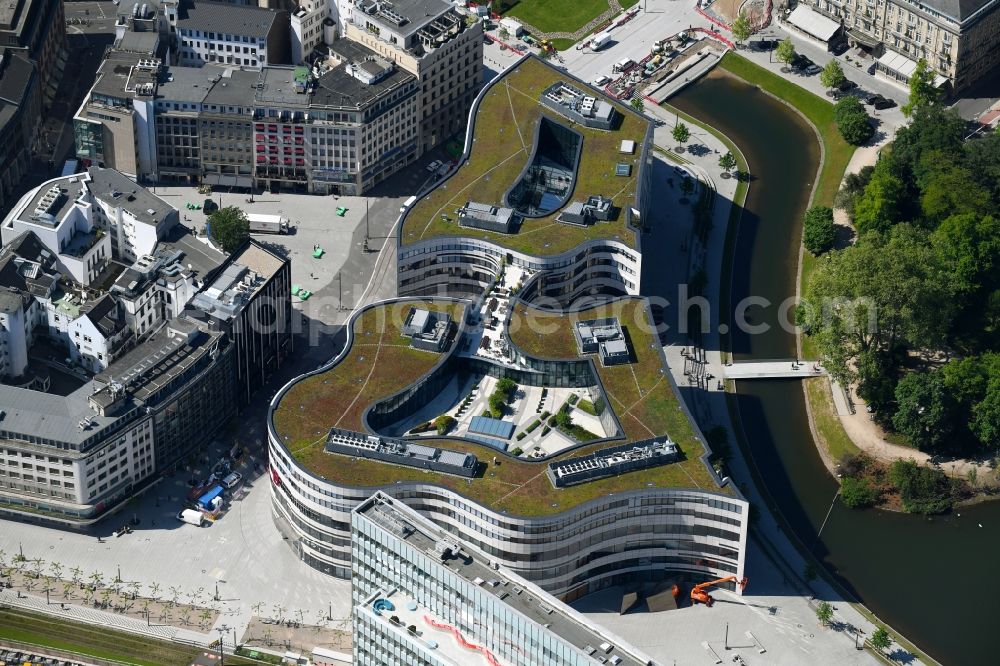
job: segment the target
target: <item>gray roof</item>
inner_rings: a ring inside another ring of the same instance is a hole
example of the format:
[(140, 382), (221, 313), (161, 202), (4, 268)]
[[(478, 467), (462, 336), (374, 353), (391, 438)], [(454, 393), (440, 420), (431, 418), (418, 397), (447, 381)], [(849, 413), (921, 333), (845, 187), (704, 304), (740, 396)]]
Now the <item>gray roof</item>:
[(176, 210), (164, 201), (116, 170), (107, 168), (92, 167), (87, 171), (92, 181), (87, 185), (93, 195), (107, 201), (112, 201), (135, 217), (138, 221), (155, 226), (163, 221)]
[(24, 101), (31, 83), (34, 72), (34, 65), (17, 51), (9, 49), (2, 49), (2, 71), (0, 71), (0, 100), (16, 106), (21, 105)]
[(146, 32), (127, 31), (120, 39), (116, 41), (114, 48), (119, 51), (147, 55), (151, 56), (155, 55), (159, 44), (159, 33), (150, 31)]
[(97, 300), (87, 304), (84, 314), (105, 337), (110, 337), (125, 328), (126, 324), (121, 307), (116, 299), (109, 294), (106, 294)]
[(147, 17), (154, 16), (158, 11), (161, 3), (157, 0), (141, 0), (137, 3), (133, 0), (121, 0), (116, 9), (116, 16), (123, 17), (131, 17), (136, 3), (141, 8), (145, 4)]
[(181, 10), (181, 16), (177, 23), (177, 29), (210, 31), (216, 33), (263, 38), (267, 37), (274, 22), (279, 14), (277, 10), (253, 6), (211, 2), (198, 2), (198, 4)]
[(22, 309), (25, 303), (25, 295), (18, 291), (11, 288), (0, 288), (0, 313), (10, 314)]
[(223, 70), (221, 79), (213, 86), (204, 99), (204, 104), (224, 106), (238, 106), (249, 107), (253, 106), (254, 97), (259, 76), (259, 72), (225, 67)]
[(917, 4), (923, 6), (957, 20), (960, 22), (964, 21), (981, 9), (989, 5), (993, 5), (993, 11), (1000, 9), (1000, 0), (918, 0)]
[(346, 39), (339, 39), (329, 46), (329, 52), (341, 62), (317, 78), (313, 94), (309, 95), (295, 92), (295, 67), (285, 66), (264, 67), (259, 76), (259, 83), (263, 86), (255, 93), (258, 104), (273, 104), (285, 106), (297, 106), (302, 108), (321, 107), (359, 109), (378, 99), (386, 92), (414, 80), (414, 76), (394, 64), (393, 71), (384, 78), (368, 85), (347, 72), (348, 62), (360, 63), (368, 58), (378, 56), (375, 52), (360, 44)]
[[(18, 220), (51, 226), (58, 225), (60, 218), (66, 214), (73, 204), (81, 195), (84, 189), (83, 179), (78, 175), (72, 175), (44, 183), (39, 186), (36, 194), (18, 216)], [(48, 211), (54, 219), (54, 225), (50, 225), (43, 221), (32, 219), (36, 208), (52, 188), (58, 188), (61, 192), (60, 196)]]
[[(401, 26), (396, 25), (394, 21), (377, 13), (373, 15), (365, 13), (364, 19), (384, 24), (400, 34), (405, 36), (409, 36), (443, 14), (454, 8), (454, 4), (441, 0), (392, 0), (392, 2), (380, 2), (384, 6), (388, 6), (393, 13), (404, 18), (407, 22)], [(360, 5), (375, 5), (374, 0), (367, 0)]]
[[(88, 403), (89, 395), (99, 388), (91, 381), (67, 396), (58, 396), (27, 389), (0, 384), (0, 402), (6, 414), (0, 424), (0, 432), (6, 431), (22, 436), (30, 436), (74, 444), (79, 444), (116, 421), (116, 417), (103, 417), (95, 413)], [(89, 417), (90, 427), (81, 428), (79, 423)]]
[(206, 281), (213, 275), (226, 260), (226, 256), (197, 239), (187, 227), (179, 224), (172, 227), (160, 241), (156, 250), (166, 252), (178, 251), (184, 254), (179, 261), (183, 266), (191, 268), (198, 276), (199, 280)]
[(156, 98), (174, 102), (202, 103), (208, 94), (220, 79), (225, 68), (210, 63), (200, 67), (190, 67), (174, 66), (170, 68), (166, 76), (161, 77)]
[(135, 84), (140, 83), (157, 83), (157, 75), (151, 71), (138, 71), (130, 78), (134, 66), (142, 59), (147, 59), (143, 54), (111, 51), (98, 69), (99, 76), (92, 89), (93, 94), (124, 99), (131, 99), (135, 97)]

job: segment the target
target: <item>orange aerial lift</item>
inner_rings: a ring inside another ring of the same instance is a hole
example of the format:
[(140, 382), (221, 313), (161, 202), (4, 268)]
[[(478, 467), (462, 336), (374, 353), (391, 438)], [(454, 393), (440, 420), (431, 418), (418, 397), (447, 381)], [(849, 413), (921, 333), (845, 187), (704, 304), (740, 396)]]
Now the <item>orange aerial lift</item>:
[(719, 584), (736, 580), (740, 590), (744, 590), (748, 582), (747, 578), (739, 580), (734, 576), (728, 576), (723, 578), (698, 584), (693, 587), (690, 593), (691, 603), (702, 603), (710, 607), (714, 602), (713, 597), (708, 594), (706, 590)]

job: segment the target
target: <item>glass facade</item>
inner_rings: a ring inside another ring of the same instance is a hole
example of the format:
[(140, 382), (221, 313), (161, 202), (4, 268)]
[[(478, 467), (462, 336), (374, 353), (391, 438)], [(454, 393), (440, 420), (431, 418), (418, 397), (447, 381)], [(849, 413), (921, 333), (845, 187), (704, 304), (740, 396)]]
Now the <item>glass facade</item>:
[(573, 188), (584, 137), (577, 132), (542, 115), (535, 137), (536, 141), (531, 161), (507, 196), (507, 204), (526, 217), (542, 217), (550, 214), (565, 204)]

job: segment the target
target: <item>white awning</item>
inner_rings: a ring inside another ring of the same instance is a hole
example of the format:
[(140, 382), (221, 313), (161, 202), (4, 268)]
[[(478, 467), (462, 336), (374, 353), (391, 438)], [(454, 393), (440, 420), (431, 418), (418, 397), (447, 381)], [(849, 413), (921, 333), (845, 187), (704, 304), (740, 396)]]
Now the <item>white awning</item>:
[(838, 23), (814, 11), (804, 4), (799, 4), (788, 17), (787, 21), (821, 42), (828, 42), (836, 33), (840, 27)]
[[(880, 67), (898, 74), (898, 78), (907, 81), (917, 68), (917, 62), (904, 56), (897, 52), (888, 50), (876, 61)], [(939, 87), (946, 83), (947, 78), (936, 73), (934, 83), (935, 87)]]

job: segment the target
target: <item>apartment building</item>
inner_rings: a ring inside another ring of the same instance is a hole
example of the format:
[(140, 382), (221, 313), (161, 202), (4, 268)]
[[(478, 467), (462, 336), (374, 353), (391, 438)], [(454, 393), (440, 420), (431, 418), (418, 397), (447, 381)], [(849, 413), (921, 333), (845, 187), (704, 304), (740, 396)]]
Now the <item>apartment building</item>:
[(652, 666), (657, 662), (535, 585), (498, 564), (474, 546), (445, 531), (399, 501), (379, 492), (358, 506), (351, 514), (353, 633), (353, 664), (364, 666), (405, 663), (410, 666), (465, 666), (490, 664), (568, 666), (603, 663), (619, 666)]
[(309, 60), (315, 49), (325, 42), (329, 43), (333, 41), (333, 21), (328, 19), (328, 11), (326, 3), (320, 0), (306, 0), (293, 9), (290, 14), (291, 63), (296, 64), (302, 64)]
[(97, 167), (91, 167), (86, 173), (79, 176), (94, 204), (93, 211), (98, 225), (103, 228), (110, 238), (113, 257), (127, 263), (135, 262), (139, 257), (153, 253), (159, 243), (179, 220), (178, 210), (116, 170)]
[(441, 0), (397, 0), (393, 2), (378, 0), (341, 0), (338, 10), (345, 36), (366, 46), (417, 77), (420, 87), (420, 128), (419, 143), (421, 152), (436, 146), (464, 127), (474, 99), (481, 85), (483, 42), (481, 22), (466, 23), (465, 17), (456, 11), (454, 4)]
[(250, 91), (256, 88), (259, 77), (259, 72), (226, 68), (202, 101), (198, 127), (201, 155), (201, 181), (207, 184), (248, 188), (253, 186), (254, 171), (253, 154), (253, 99)]
[(177, 60), (179, 65), (196, 67), (211, 63), (258, 69), (268, 65), (290, 63), (290, 30), (288, 13), (282, 10), (220, 2), (199, 2), (195, 4), (181, 4), (175, 26), (177, 41)]
[(964, 90), (992, 71), (1000, 62), (1000, 0), (975, 0), (968, 2), (953, 0), (811, 0), (809, 7), (843, 25), (850, 43), (871, 51), (876, 60), (876, 74), (905, 85), (919, 59), (924, 59), (938, 75), (942, 86), (946, 81), (954, 94)]

